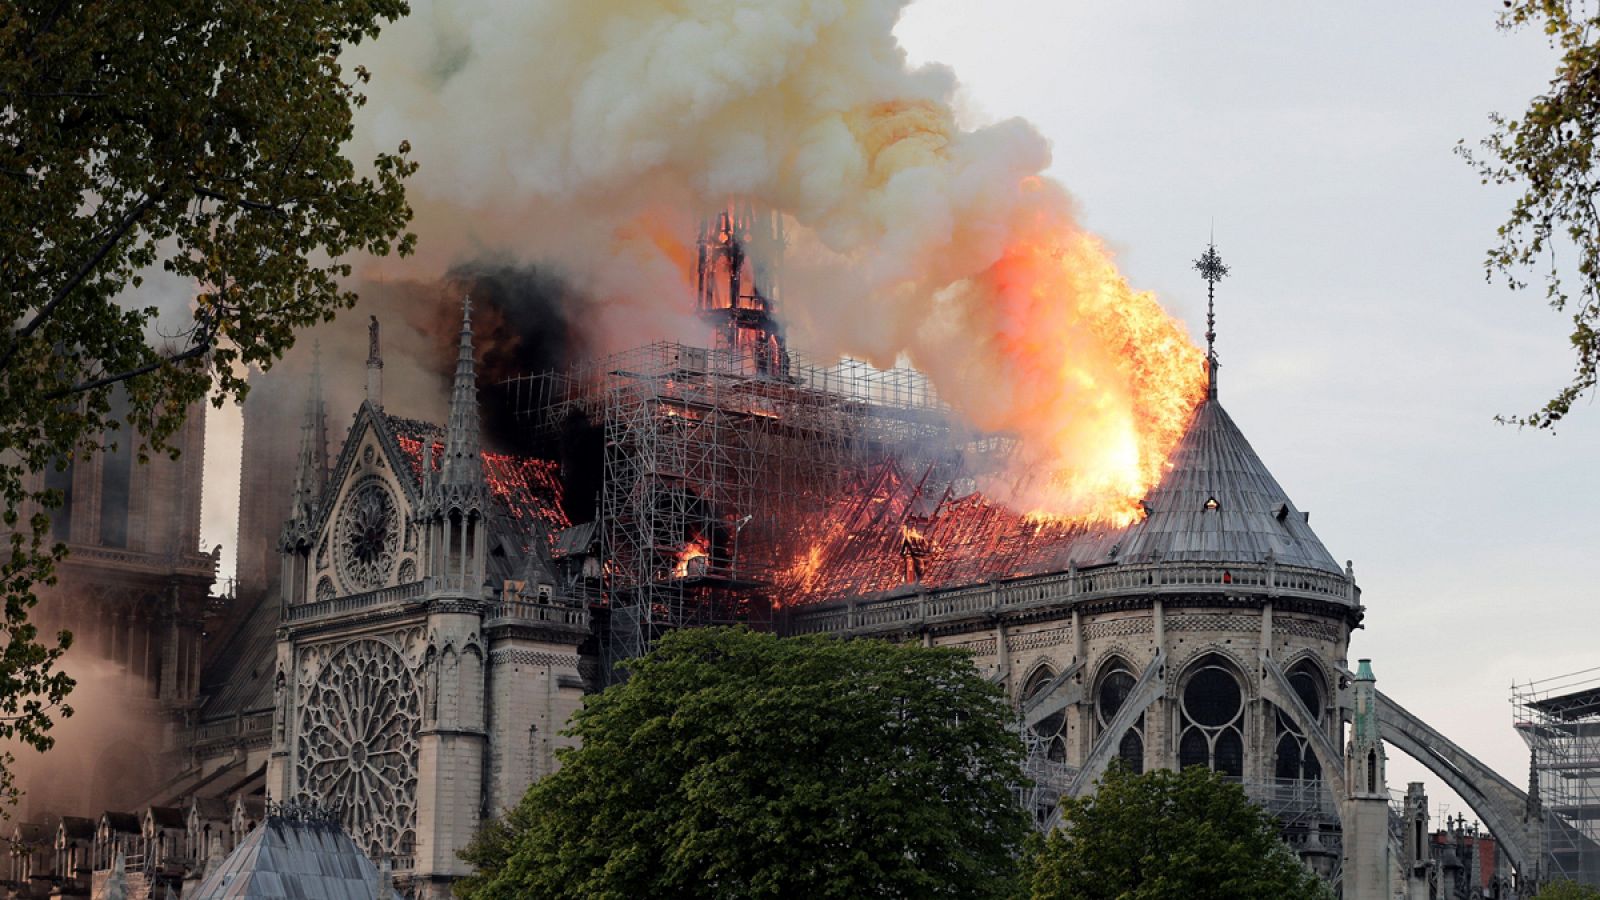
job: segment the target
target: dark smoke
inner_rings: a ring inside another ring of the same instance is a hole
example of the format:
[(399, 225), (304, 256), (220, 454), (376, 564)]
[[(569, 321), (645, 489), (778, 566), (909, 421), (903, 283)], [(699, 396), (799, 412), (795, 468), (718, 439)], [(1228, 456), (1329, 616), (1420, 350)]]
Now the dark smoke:
[[(600, 481), (600, 429), (581, 420), (569, 421), (555, 434), (539, 434), (517, 408), (511, 390), (504, 382), (518, 376), (563, 371), (586, 359), (593, 349), (585, 337), (583, 324), (595, 315), (599, 304), (551, 267), (477, 262), (453, 267), (446, 279), (457, 291), (471, 294), (483, 435), (486, 444), (497, 451), (560, 460), (568, 487), (568, 513), (576, 522), (591, 519)], [(460, 310), (448, 304), (439, 307), (440, 316), (449, 318), (448, 327), (441, 321), (438, 366), (445, 378), (454, 371)]]

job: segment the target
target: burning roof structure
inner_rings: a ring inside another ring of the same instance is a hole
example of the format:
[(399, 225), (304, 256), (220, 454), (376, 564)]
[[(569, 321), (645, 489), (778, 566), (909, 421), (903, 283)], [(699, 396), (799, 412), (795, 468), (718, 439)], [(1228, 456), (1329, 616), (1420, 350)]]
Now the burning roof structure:
[(960, 495), (950, 481), (938, 481), (928, 469), (911, 478), (900, 463), (890, 459), (861, 474), (819, 514), (795, 523), (795, 538), (800, 548), (774, 581), (779, 602), (796, 605), (875, 594), (912, 584), (933, 589), (1117, 563), (1184, 562), (1267, 562), (1340, 574), (1342, 570), (1310, 529), (1306, 514), (1297, 510), (1218, 401), (1209, 397), (1198, 406), (1161, 482), (1143, 502), (1144, 517), (1128, 526), (1020, 514), (976, 492)]
[[(564, 493), (557, 462), (485, 451), (482, 455), (485, 477), (496, 507), (503, 520), (528, 544), (541, 528), (543, 540), (553, 543), (557, 535), (572, 524), (564, 508)], [(443, 456), (444, 430), (435, 424), (385, 414), (385, 420), (410, 465), (411, 474), (419, 490), (423, 483), (424, 447), (431, 442), (434, 471), (439, 471)]]

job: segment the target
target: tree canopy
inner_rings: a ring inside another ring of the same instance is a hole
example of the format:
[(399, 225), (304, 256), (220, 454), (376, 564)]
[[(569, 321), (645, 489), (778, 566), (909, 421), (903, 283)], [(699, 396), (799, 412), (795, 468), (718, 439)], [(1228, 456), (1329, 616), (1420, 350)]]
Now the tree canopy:
[(1561, 56), (1547, 90), (1533, 98), (1520, 118), (1491, 114), (1492, 133), (1481, 142), (1482, 156), (1462, 143), (1457, 150), (1476, 168), (1485, 184), (1510, 185), (1521, 190), (1485, 261), (1488, 276), (1518, 290), (1528, 287), (1530, 279), (1541, 278), (1548, 305), (1571, 316), (1575, 366), (1572, 380), (1541, 408), (1527, 415), (1500, 417), (1504, 421), (1549, 429), (1570, 412), (1573, 403), (1596, 386), (1600, 355), (1600, 212), (1595, 205), (1595, 171), (1600, 155), (1596, 140), (1600, 122), (1600, 11), (1595, 0), (1507, 0), (1499, 22), (1502, 29), (1540, 28)]
[(1139, 775), (1120, 765), (1112, 766), (1093, 795), (1062, 801), (1063, 825), (1051, 833), (1036, 858), (1031, 882), (1033, 900), (1303, 900), (1332, 900), (1327, 887), (1297, 859), (1280, 838), (1275, 820), (1248, 799), (1242, 790), (1201, 766), (1178, 771), (1158, 770)]
[[(243, 395), (244, 364), (270, 365), (292, 342), (295, 329), (326, 319), (356, 299), (340, 285), (352, 255), (410, 251), (403, 181), (414, 169), (404, 144), (376, 158), (365, 175), (341, 154), (368, 73), (342, 65), (341, 53), (407, 10), (404, 0), (286, 0), (271, 4), (156, 0), (140, 3), (19, 0), (0, 5), (0, 371), (0, 488), (8, 553), (0, 553), (6, 643), (0, 654), (0, 735), (47, 749), (52, 714), (71, 714), (63, 703), (72, 682), (57, 666), (70, 637), (42, 638), (28, 621), (36, 584), (51, 583), (64, 547), (48, 540), (48, 516), (63, 496), (44, 488), (38, 474), (112, 443), (158, 453), (191, 406), (215, 389), (215, 402)], [(156, 309), (131, 293), (152, 270), (194, 286), (189, 315), (157, 334)], [(127, 416), (111, 416), (113, 388), (126, 392)]]
[(582, 745), (560, 752), (561, 769), (533, 786), (515, 810), (485, 828), (465, 856), (480, 872), (456, 889), (463, 898), (797, 897), (844, 898), (1004, 897), (1016, 890), (1016, 855), (1030, 826), (1012, 791), (1020, 781), (1021, 744), (1007, 728), (1011, 714), (1000, 689), (979, 676), (960, 651), (818, 636), (786, 638), (734, 629), (694, 629), (668, 635), (654, 652), (628, 665), (628, 679), (587, 700), (568, 730)]
[(1600, 889), (1580, 884), (1569, 880), (1552, 882), (1540, 889), (1536, 896), (1536, 900), (1600, 900)]

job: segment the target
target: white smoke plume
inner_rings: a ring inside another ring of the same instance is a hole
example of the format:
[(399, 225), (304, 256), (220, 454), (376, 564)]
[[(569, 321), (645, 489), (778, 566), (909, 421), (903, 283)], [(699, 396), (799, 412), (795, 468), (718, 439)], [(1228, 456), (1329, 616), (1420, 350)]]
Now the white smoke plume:
[(421, 168), (410, 187), (421, 251), (411, 261), (383, 261), (387, 277), (435, 277), (457, 263), (486, 256), (559, 261), (603, 306), (590, 324), (589, 344), (605, 351), (664, 336), (704, 341), (688, 318), (695, 220), (735, 195), (784, 211), (792, 228), (783, 311), (794, 344), (819, 354), (850, 354), (884, 364), (908, 358), (979, 428), (1017, 433), (1028, 459), (1052, 472), (1051, 487), (1018, 501), (1047, 512), (1123, 515), (1156, 478), (1201, 386), (1200, 355), (1151, 297), (1130, 291), (1097, 241), (1076, 226), (1065, 190), (1040, 174), (1050, 162), (1049, 144), (1024, 120), (963, 129), (953, 113), (956, 78), (942, 66), (910, 67), (893, 33), (904, 0), (557, 0), (414, 0), (412, 13), (354, 56), (374, 72), (351, 156), (362, 160), (409, 139)]

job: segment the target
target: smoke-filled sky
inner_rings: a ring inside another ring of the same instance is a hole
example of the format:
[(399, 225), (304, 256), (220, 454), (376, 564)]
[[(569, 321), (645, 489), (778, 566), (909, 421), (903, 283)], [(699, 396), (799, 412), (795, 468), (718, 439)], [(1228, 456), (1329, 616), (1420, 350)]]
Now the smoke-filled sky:
[[(1015, 151), (957, 173), (981, 183), (1041, 166), (1074, 197), (1077, 222), (1104, 238), (1133, 289), (1150, 291), (1197, 336), (1204, 330), (1204, 286), (1190, 268), (1212, 229), (1233, 275), (1218, 288), (1222, 400), (1335, 557), (1353, 559), (1369, 612), (1351, 655), (1372, 657), (1382, 689), (1521, 783), (1527, 755), (1511, 730), (1510, 683), (1592, 666), (1593, 563), (1600, 540), (1593, 458), (1600, 440), (1600, 409), (1585, 405), (1556, 437), (1494, 425), (1494, 414), (1529, 412), (1565, 381), (1569, 368), (1563, 317), (1484, 281), (1480, 261), (1511, 198), (1481, 185), (1451, 148), (1485, 133), (1489, 110), (1518, 111), (1548, 75), (1554, 59), (1535, 35), (1505, 35), (1493, 27), (1499, 2), (1317, 5), (1231, 2), (1119, 4), (1033, 0), (917, 0), (893, 30), (912, 62), (949, 66), (896, 84), (942, 100), (953, 76), (955, 125)], [(692, 142), (634, 145), (634, 153), (576, 160), (561, 155), (579, 139), (610, 142), (622, 122), (677, 129), (682, 112), (716, 108), (718, 78), (781, 78), (774, 71), (730, 72), (748, 54), (674, 56), (663, 49), (650, 66), (617, 74), (630, 87), (664, 79), (682, 105), (676, 118), (657, 120), (612, 104), (603, 84), (534, 84), (494, 98), (442, 92), (451, 115), (473, 124), (432, 139), (415, 129), (443, 115), (426, 94), (375, 85), (365, 134), (382, 146), (409, 136), (423, 166), (419, 211), (441, 233), (404, 277), (444, 271), (467, 255), (517, 254), (507, 234), (549, 247), (597, 248), (618, 202), (591, 191), (609, 179), (661, 200), (654, 219), (624, 211), (649, 246), (689, 221), (669, 200), (733, 188), (829, 198), (809, 209), (821, 242), (884, 228), (893, 195), (864, 210), (838, 198), (873, 176), (819, 185), (814, 174), (762, 169), (760, 148), (740, 143), (715, 167), (734, 182), (662, 188), (661, 171), (701, 173)], [(428, 31), (494, 50), (499, 67), (475, 73), (470, 62), (411, 44), (423, 32), (394, 29), (373, 53), (417, 62), (406, 84), (490, 84), (484, 76), (554, 71), (582, 46), (530, 46), (506, 22), (527, 18), (524, 4), (416, 3)], [(874, 280), (898, 286), (891, 309), (912, 319), (940, 284), (905, 284), (903, 267), (940, 252), (945, 235), (914, 232), (864, 261)], [(233, 542), (226, 478), (237, 472), (236, 425), (215, 416), (207, 480), (209, 541)], [(624, 295), (672, 281), (671, 249), (602, 266), (592, 289)], [(887, 48), (875, 44), (853, 86), (814, 77), (782, 113), (802, 116), (846, 87), (864, 92), (899, 77), (878, 67)], [(951, 201), (940, 208), (1011, 224), (1018, 202), (995, 205), (956, 178), (936, 185)], [(827, 295), (808, 310), (802, 333), (822, 342), (856, 298)], [(929, 353), (949, 348), (940, 337), (890, 324), (859, 339)], [(1392, 753), (1391, 786), (1419, 776), (1441, 797), (1438, 781)], [(623, 308), (612, 320), (669, 331), (671, 320)], [(956, 235), (969, 257), (994, 252), (979, 237)], [(562, 203), (599, 211), (590, 222), (557, 215)], [(600, 43), (641, 38), (602, 30), (583, 32)], [(329, 361), (357, 381), (360, 357)], [(821, 154), (841, 135), (823, 129), (812, 149)], [(563, 137), (563, 115), (594, 131)], [(916, 125), (949, 136), (938, 116)]]

